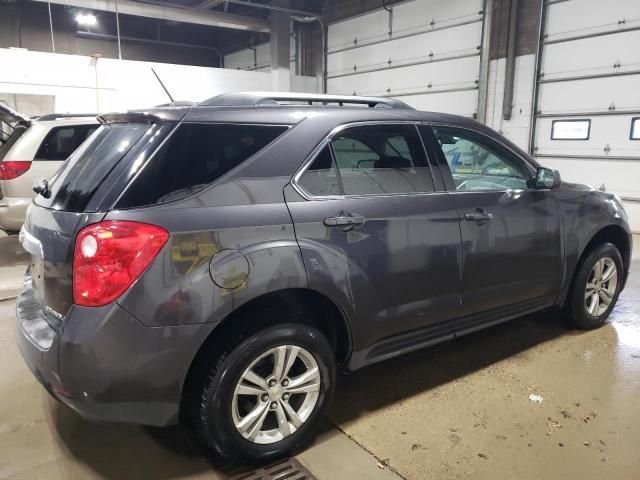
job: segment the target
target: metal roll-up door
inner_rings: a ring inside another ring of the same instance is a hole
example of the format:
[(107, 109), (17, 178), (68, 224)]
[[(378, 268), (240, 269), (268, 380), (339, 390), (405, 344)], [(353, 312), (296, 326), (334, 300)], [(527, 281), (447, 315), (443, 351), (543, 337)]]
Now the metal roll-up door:
[(475, 116), (478, 106), (478, 86), (480, 75), (480, 61), (484, 20), (484, 0), (413, 0), (328, 25), (327, 88), (329, 93), (388, 96), (397, 97), (418, 109), (454, 113), (470, 117)]
[(633, 229), (640, 230), (640, 119), (640, 39), (640, 0), (547, 0), (543, 8), (543, 22), (536, 89), (536, 102), (531, 147), (534, 154), (544, 165), (559, 169), (565, 179), (603, 188), (619, 195), (625, 202)]

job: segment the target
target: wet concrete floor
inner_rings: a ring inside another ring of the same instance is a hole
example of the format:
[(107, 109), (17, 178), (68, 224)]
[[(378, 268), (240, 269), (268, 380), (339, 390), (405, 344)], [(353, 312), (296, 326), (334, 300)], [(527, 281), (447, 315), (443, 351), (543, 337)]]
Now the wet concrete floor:
[[(297, 457), (319, 479), (425, 479), (429, 478), (526, 479), (543, 478), (640, 479), (640, 262), (634, 262), (631, 280), (606, 326), (593, 332), (572, 331), (563, 326), (562, 319), (550, 314), (532, 315), (407, 356), (375, 365), (341, 378), (325, 430), (313, 446)], [(103, 478), (112, 479), (227, 478), (223, 468), (206, 460), (183, 428), (157, 429), (86, 422), (47, 395), (23, 364), (14, 341), (14, 300), (0, 302), (0, 479), (30, 479)], [(11, 265), (0, 265), (0, 278), (9, 285), (19, 285), (23, 268), (20, 260)], [(531, 394), (542, 397), (541, 404), (528, 399)]]

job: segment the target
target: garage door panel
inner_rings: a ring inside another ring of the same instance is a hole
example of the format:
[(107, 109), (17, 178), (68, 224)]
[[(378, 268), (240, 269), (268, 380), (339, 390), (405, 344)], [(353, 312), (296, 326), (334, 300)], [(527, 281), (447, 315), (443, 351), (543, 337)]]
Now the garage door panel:
[(577, 81), (543, 84), (539, 85), (539, 99), (538, 108), (543, 113), (572, 112), (607, 111), (613, 103), (616, 110), (627, 110), (640, 109), (640, 75), (630, 75), (613, 78), (601, 78)]
[[(545, 118), (539, 119), (536, 135), (537, 154), (573, 155), (600, 156), (604, 155), (617, 156), (640, 157), (640, 141), (634, 141), (629, 139), (632, 115), (623, 115), (619, 116), (609, 116), (577, 117), (571, 119), (590, 119), (589, 140), (551, 140), (552, 121), (567, 119), (559, 118)], [(610, 147), (608, 153), (604, 150), (606, 146)]]
[(438, 90), (445, 89), (475, 87), (479, 65), (479, 56), (429, 64), (425, 64), (381, 71), (328, 79), (328, 86), (332, 91), (342, 93), (351, 93), (355, 91), (359, 94), (378, 94), (411, 93), (406, 90)]
[(437, 28), (469, 20), (480, 19), (483, 6), (482, 0), (451, 0), (447, 1), (437, 0), (417, 0), (412, 2), (401, 4), (393, 7), (393, 26), (394, 33), (403, 33), (422, 29), (428, 26), (433, 19), (433, 26)]
[(382, 9), (381, 10), (328, 25), (328, 39), (327, 41), (328, 51), (354, 46), (356, 38), (358, 43), (364, 43), (377, 40), (388, 39), (388, 13)]
[(475, 113), (477, 102), (477, 90), (470, 90), (468, 91), (460, 91), (454, 92), (436, 93), (425, 95), (410, 95), (399, 97), (399, 99), (417, 109), (425, 111), (444, 112), (470, 117)]
[[(547, 6), (547, 20), (545, 30), (547, 40), (554, 40), (571, 36), (614, 30), (620, 28), (627, 28), (640, 25), (640, 0), (617, 0), (613, 1), (591, 0), (569, 0), (569, 1), (552, 4)], [(624, 19), (622, 25), (617, 23)]]
[[(640, 48), (629, 48), (630, 45), (640, 46), (640, 31), (632, 31), (548, 45), (544, 47), (544, 53), (542, 57), (541, 70), (544, 74), (543, 79), (602, 73), (613, 73), (640, 69)], [(614, 64), (620, 64), (618, 68), (614, 68)]]
[(353, 72), (354, 65), (360, 70), (383, 67), (387, 66), (390, 59), (393, 65), (418, 61), (436, 60), (440, 58), (464, 54), (474, 54), (479, 52), (478, 47), (481, 40), (482, 24), (474, 23), (446, 30), (436, 31), (359, 48), (331, 54), (328, 55), (327, 68), (329, 76), (333, 75)]
[(604, 183), (607, 190), (623, 197), (640, 199), (640, 189), (638, 184), (631, 186), (627, 180), (629, 176), (640, 179), (640, 162), (636, 161), (612, 160), (603, 161), (586, 159), (544, 158), (539, 161), (547, 167), (559, 170), (564, 181), (586, 184), (598, 188)]

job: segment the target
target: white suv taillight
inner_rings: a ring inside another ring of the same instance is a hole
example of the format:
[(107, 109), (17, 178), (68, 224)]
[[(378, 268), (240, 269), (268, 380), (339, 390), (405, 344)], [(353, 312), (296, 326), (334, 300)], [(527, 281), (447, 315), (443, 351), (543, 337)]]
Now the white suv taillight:
[(87, 226), (78, 233), (75, 244), (73, 264), (73, 298), (76, 305), (95, 307), (105, 305), (115, 300), (127, 290), (150, 264), (166, 243), (170, 234), (162, 227), (143, 223), (126, 221), (105, 221)]
[(16, 178), (20, 176), (29, 170), (31, 166), (32, 161), (22, 161), (7, 160), (3, 161), (0, 161), (0, 180), (10, 180)]

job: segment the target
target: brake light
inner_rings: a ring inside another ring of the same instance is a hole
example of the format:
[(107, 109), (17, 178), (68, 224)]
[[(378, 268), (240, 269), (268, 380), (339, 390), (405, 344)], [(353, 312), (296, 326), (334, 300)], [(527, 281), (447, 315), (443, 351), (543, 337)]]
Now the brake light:
[(73, 264), (73, 292), (74, 304), (95, 307), (105, 305), (115, 300), (128, 289), (150, 264), (168, 240), (169, 234), (163, 227), (143, 223), (126, 221), (105, 221), (87, 226), (78, 233), (75, 244)]
[(0, 161), (0, 180), (10, 180), (18, 177), (28, 171), (31, 165), (32, 161)]

